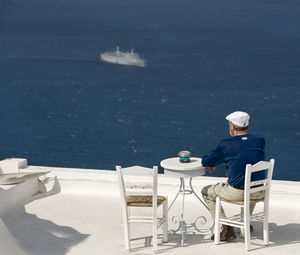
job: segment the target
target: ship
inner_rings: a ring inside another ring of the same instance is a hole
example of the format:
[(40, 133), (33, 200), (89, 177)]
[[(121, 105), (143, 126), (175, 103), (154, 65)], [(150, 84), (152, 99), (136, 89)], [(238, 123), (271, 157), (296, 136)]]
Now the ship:
[(119, 47), (117, 46), (115, 51), (108, 52), (102, 53), (100, 55), (101, 60), (105, 62), (116, 64), (132, 66), (146, 67), (146, 60), (145, 60), (140, 57), (138, 53), (134, 52), (133, 48), (130, 52), (124, 52), (120, 51)]

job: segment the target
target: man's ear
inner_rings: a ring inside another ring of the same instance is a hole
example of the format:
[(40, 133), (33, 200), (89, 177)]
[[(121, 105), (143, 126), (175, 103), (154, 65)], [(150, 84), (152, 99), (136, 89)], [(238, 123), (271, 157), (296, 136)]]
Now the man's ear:
[(234, 133), (236, 130), (233, 124), (231, 122), (230, 124), (230, 129), (232, 134), (234, 135)]

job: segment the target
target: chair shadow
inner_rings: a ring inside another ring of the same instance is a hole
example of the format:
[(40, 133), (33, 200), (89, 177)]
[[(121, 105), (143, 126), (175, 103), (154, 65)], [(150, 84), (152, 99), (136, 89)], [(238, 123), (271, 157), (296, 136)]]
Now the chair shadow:
[[(172, 250), (177, 248), (182, 247), (181, 242), (182, 235), (180, 234), (173, 233), (169, 233), (169, 238), (168, 242), (164, 243), (162, 243), (162, 235), (158, 235), (159, 242), (158, 244), (159, 250), (155, 253), (157, 254), (164, 253), (170, 250)], [(184, 244), (185, 247), (190, 246), (197, 245), (202, 243), (213, 242), (209, 239), (204, 238), (208, 235), (204, 234), (198, 234), (192, 233), (194, 234), (186, 234)], [(146, 236), (142, 237), (131, 239), (131, 241), (143, 240), (144, 238), (144, 242), (143, 245), (139, 245), (138, 247), (131, 248), (130, 252), (138, 252), (143, 250), (147, 247), (151, 247), (152, 249), (152, 236)]]
[(80, 233), (76, 230), (70, 227), (57, 225), (53, 222), (49, 220), (40, 219), (34, 214), (27, 213), (24, 207), (22, 207), (1, 217), (7, 228), (10, 232), (17, 240), (18, 242), (25, 251), (32, 255), (63, 255), (67, 253), (70, 249), (72, 247), (78, 244), (88, 237), (89, 235)]
[[(270, 241), (268, 247), (275, 247), (290, 244), (295, 244), (300, 243), (300, 224), (296, 223), (291, 223), (283, 225), (277, 225), (276, 223), (270, 222), (269, 225), (269, 237)], [(255, 240), (263, 240), (262, 222), (253, 222), (254, 230), (251, 234), (252, 243), (253, 245), (251, 251), (264, 249), (267, 247), (262, 243), (255, 243)], [(160, 244), (160, 247), (158, 253), (163, 253), (169, 250), (174, 249), (181, 247), (181, 234), (169, 233), (169, 242)], [(210, 234), (192, 234), (186, 234), (184, 245), (189, 246), (197, 245), (205, 243), (212, 243), (212, 241), (206, 237)], [(244, 239), (240, 237), (233, 242), (244, 242)], [(150, 242), (148, 240), (149, 245), (151, 245), (151, 239)]]
[[(270, 242), (268, 247), (275, 247), (290, 244), (300, 243), (300, 224), (296, 223), (291, 223), (283, 225), (278, 225), (275, 223), (269, 222), (269, 236)], [(255, 240), (263, 240), (262, 222), (252, 222), (254, 229), (253, 233), (251, 233), (251, 245), (252, 243), (251, 251), (264, 249), (267, 247), (263, 244), (256, 243)], [(166, 252), (169, 250), (175, 249), (181, 247), (181, 234), (169, 233), (169, 240), (167, 243), (163, 243), (159, 242), (159, 250), (157, 254)], [(187, 234), (185, 238), (184, 246), (190, 246), (197, 245), (205, 243), (212, 243), (211, 238), (206, 238), (209, 234), (197, 234)], [(132, 241), (141, 239), (145, 239), (144, 245), (141, 245), (130, 250), (137, 252), (143, 250), (147, 247), (152, 245), (152, 236), (147, 236), (139, 238), (132, 239)], [(232, 242), (244, 242), (244, 239), (241, 236)], [(237, 234), (240, 231), (236, 230)], [(161, 234), (160, 237), (160, 242), (161, 240)]]
[[(290, 223), (283, 225), (277, 225), (276, 223), (270, 222), (269, 225), (269, 236), (270, 242), (269, 246), (278, 246), (290, 244), (300, 243), (300, 224), (296, 223)], [(260, 238), (263, 238), (262, 233), (262, 231), (260, 231)]]
[[(291, 223), (283, 225), (277, 225), (276, 223), (270, 222), (269, 225), (269, 244), (270, 245), (266, 246), (262, 243), (263, 241), (263, 230), (262, 223), (260, 222), (252, 222), (250, 223), (254, 226), (254, 230), (252, 234), (251, 232), (251, 251), (260, 250), (260, 249), (264, 249), (267, 247), (276, 247), (284, 245), (291, 244), (300, 243), (300, 224), (296, 223)], [(234, 242), (244, 242), (244, 238), (242, 237), (237, 238), (239, 239), (234, 240)], [(256, 240), (261, 240), (261, 243), (257, 243)], [(239, 229), (235, 232), (239, 233)]]

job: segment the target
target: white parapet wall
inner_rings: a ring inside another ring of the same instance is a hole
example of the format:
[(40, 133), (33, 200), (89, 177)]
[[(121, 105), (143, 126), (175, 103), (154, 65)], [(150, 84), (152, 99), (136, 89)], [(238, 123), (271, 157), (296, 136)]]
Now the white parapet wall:
[[(0, 185), (0, 236), (1, 250), (0, 254), (11, 255), (30, 255), (26, 252), (25, 252), (13, 235), (10, 232), (7, 228), (2, 219), (4, 215), (8, 214), (14, 210), (25, 205), (25, 204), (34, 200), (34, 195), (41, 190), (42, 185), (37, 178), (33, 178), (19, 184), (7, 185)], [(21, 170), (27, 167), (27, 159), (8, 159), (0, 161), (0, 175), (10, 175), (14, 173), (20, 173)]]
[[(50, 194), (56, 184), (56, 193), (60, 191), (60, 186), (59, 188), (57, 184), (57, 180), (54, 175), (53, 178), (44, 178), (48, 171), (28, 171), (29, 167), (28, 167), (26, 159), (21, 159), (13, 158), (11, 159), (7, 159), (0, 161), (1, 172), (0, 175), (1, 180), (0, 189), (0, 216), (8, 213), (9, 211), (14, 210), (15, 207), (22, 206), (36, 199), (41, 197), (40, 193), (44, 193), (44, 195)], [(38, 178), (41, 178), (45, 181), (42, 181)]]
[(17, 207), (22, 206), (31, 201), (34, 200), (34, 195), (38, 193), (41, 189), (41, 184), (36, 177), (35, 179), (31, 179), (19, 184), (13, 185), (0, 185), (0, 217), (5, 214)]
[[(29, 166), (26, 159), (11, 158), (0, 161), (0, 168), (5, 170), (6, 173), (19, 172), (23, 173), (30, 172), (43, 172), (52, 171), (48, 176), (58, 178), (59, 182), (63, 184), (61, 187), (63, 192), (71, 193), (109, 195), (114, 196), (119, 195), (118, 186), (118, 182), (116, 174), (116, 171), (112, 170), (92, 169), (68, 168), (58, 167), (34, 166)], [(275, 194), (298, 195), (300, 196), (300, 182), (292, 181), (288, 181), (272, 180), (271, 193)], [(159, 189), (167, 190), (170, 189), (172, 190), (178, 188), (180, 183), (179, 178), (175, 178), (164, 174), (159, 174), (158, 176)], [(226, 181), (227, 178), (203, 176), (193, 178), (193, 185), (198, 191), (203, 187), (214, 183)], [(141, 181), (147, 181), (143, 176), (139, 176), (138, 172), (132, 175), (132, 182)], [(138, 169), (139, 166), (134, 166)], [(75, 181), (76, 185), (73, 185)]]
[[(91, 169), (69, 168), (56, 167), (34, 166), (30, 166), (22, 171), (51, 171), (50, 176), (56, 176), (61, 184), (62, 192), (70, 193), (102, 195), (119, 196), (119, 192), (118, 181), (116, 171), (112, 170)], [(295, 195), (300, 197), (300, 182), (292, 181), (273, 180), (271, 186), (271, 194)], [(158, 174), (158, 187), (159, 191), (163, 191), (171, 194), (179, 188), (180, 183), (179, 178), (171, 177), (164, 174)], [(220, 182), (225, 182), (227, 178), (218, 177), (201, 176), (193, 178), (193, 186), (198, 193), (204, 186)], [(136, 174), (131, 177), (131, 182), (144, 181), (148, 181), (142, 176)], [(76, 185), (73, 185), (75, 181)]]
[(9, 158), (0, 161), (0, 174), (9, 173), (14, 173), (18, 172), (22, 169), (26, 168), (28, 166), (27, 159), (21, 158)]

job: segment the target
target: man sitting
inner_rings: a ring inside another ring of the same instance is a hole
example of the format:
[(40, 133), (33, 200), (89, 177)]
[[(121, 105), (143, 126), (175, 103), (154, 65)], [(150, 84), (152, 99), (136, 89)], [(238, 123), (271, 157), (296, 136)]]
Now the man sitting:
[[(231, 137), (223, 140), (219, 144), (209, 155), (203, 156), (202, 160), (202, 164), (210, 174), (212, 172), (217, 168), (215, 166), (226, 162), (226, 175), (228, 178), (227, 182), (223, 182), (212, 185), (205, 186), (201, 192), (214, 220), (215, 218), (215, 205), (217, 196), (230, 200), (236, 200), (241, 201), (244, 197), (245, 168), (247, 164), (254, 164), (265, 159), (264, 146), (265, 148), (265, 141), (263, 137), (256, 136), (248, 133), (249, 120), (250, 118), (249, 114), (240, 111), (236, 111), (225, 117), (229, 122), (229, 130)], [(233, 227), (224, 225), (221, 234), (220, 241), (230, 241), (236, 238), (236, 237)], [(257, 172), (252, 175), (252, 180), (259, 180), (264, 178), (264, 172)], [(264, 197), (264, 192), (262, 191), (251, 194), (251, 199), (260, 199)], [(250, 212), (252, 215), (255, 205), (250, 205)], [(221, 217), (225, 217), (224, 211), (221, 207)], [(215, 238), (212, 235), (212, 240)]]

